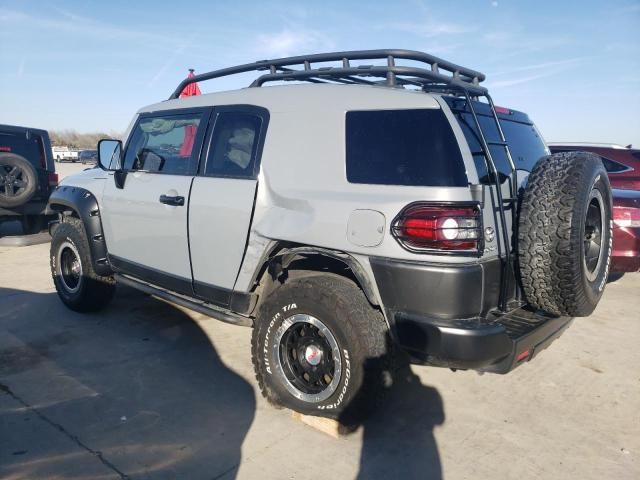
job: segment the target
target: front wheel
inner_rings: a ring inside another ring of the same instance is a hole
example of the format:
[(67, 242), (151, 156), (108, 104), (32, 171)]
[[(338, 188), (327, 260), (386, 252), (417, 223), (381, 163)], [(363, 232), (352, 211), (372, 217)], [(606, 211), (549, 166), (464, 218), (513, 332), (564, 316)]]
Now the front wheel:
[(336, 275), (319, 275), (289, 281), (274, 291), (262, 304), (252, 335), (252, 355), (257, 379), (263, 395), (274, 405), (288, 408), (306, 414), (336, 418), (347, 424), (365, 416), (374, 408), (378, 398), (391, 378), (391, 349), (387, 326), (381, 313), (370, 305), (363, 293), (352, 281)]
[(50, 263), (54, 284), (58, 294), (63, 303), (72, 310), (80, 312), (98, 311), (111, 302), (115, 289), (115, 282), (111, 276), (100, 276), (94, 271), (89, 246), (82, 222), (79, 218), (69, 216), (56, 228), (53, 234), (50, 251)]

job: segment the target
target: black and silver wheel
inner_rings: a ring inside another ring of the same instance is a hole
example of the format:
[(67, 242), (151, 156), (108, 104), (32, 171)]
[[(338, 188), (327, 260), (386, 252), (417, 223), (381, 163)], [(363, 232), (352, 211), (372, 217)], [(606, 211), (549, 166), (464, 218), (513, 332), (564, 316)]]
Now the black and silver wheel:
[(56, 270), (56, 274), (65, 290), (71, 294), (75, 293), (80, 289), (83, 271), (79, 253), (75, 245), (69, 240), (65, 240), (57, 250), (55, 266)]
[(97, 275), (93, 268), (89, 247), (81, 220), (75, 217), (65, 217), (63, 222), (55, 229), (51, 243), (50, 255), (52, 276), (58, 294), (61, 299), (70, 309), (81, 312), (96, 311), (101, 309), (111, 301), (116, 286), (112, 277)]
[(35, 169), (31, 163), (23, 157), (12, 153), (0, 153), (0, 207), (16, 207), (27, 203), (35, 193), (37, 189), (37, 174)]
[(285, 318), (275, 334), (271, 355), (273, 364), (276, 370), (284, 380), (285, 387), (292, 396), (309, 403), (317, 403), (327, 399), (336, 391), (342, 372), (342, 365), (341, 354), (335, 337), (326, 325), (316, 318), (307, 314), (296, 314)]
[(391, 373), (391, 355), (386, 323), (380, 312), (371, 306), (361, 290), (352, 281), (336, 275), (317, 275), (290, 281), (279, 287), (262, 303), (252, 336), (252, 349), (255, 371), (263, 395), (273, 404), (293, 409), (301, 413), (338, 418), (348, 423), (358, 416), (365, 416), (375, 404)]
[(601, 297), (608, 278), (612, 245), (612, 197), (607, 173), (599, 157), (585, 152), (562, 152), (545, 157), (537, 163), (529, 176), (522, 199), (519, 222), (519, 263), (523, 287), (527, 299), (533, 306), (557, 315), (587, 316), (595, 309)]
[(586, 212), (584, 226), (584, 264), (585, 274), (589, 282), (595, 281), (601, 270), (607, 249), (603, 243), (607, 226), (605, 223), (606, 214), (602, 195), (599, 190), (593, 189), (590, 194), (588, 206)]

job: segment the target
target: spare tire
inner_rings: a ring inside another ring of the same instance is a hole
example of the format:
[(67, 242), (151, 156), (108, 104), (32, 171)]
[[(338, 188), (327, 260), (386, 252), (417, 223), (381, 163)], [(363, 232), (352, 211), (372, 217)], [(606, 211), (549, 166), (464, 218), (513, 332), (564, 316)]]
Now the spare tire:
[(0, 207), (6, 207), (8, 208), (17, 207), (24, 204), (30, 200), (37, 190), (37, 172), (31, 163), (23, 157), (19, 155), (11, 153), (0, 153)]
[(537, 162), (530, 174), (522, 196), (518, 226), (518, 253), (520, 276), (527, 301), (534, 307), (556, 315), (587, 316), (595, 309), (603, 293), (608, 276), (612, 243), (612, 197), (607, 173), (599, 157), (593, 154), (584, 152), (563, 152), (544, 157)]

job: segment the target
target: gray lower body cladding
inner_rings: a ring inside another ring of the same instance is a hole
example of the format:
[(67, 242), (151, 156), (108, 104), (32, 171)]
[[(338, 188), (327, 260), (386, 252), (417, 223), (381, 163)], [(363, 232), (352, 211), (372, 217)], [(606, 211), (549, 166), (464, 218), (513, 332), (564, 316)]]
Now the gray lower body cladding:
[(473, 369), (498, 373), (506, 373), (522, 363), (531, 359), (561, 333), (570, 323), (572, 319), (568, 317), (555, 317), (521, 308), (516, 308), (503, 315), (495, 315), (499, 297), (500, 281), (500, 259), (483, 262), (448, 266), (419, 263), (399, 262), (391, 259), (371, 258), (371, 264), (381, 297), (397, 343), (408, 352), (415, 362), (462, 369)]

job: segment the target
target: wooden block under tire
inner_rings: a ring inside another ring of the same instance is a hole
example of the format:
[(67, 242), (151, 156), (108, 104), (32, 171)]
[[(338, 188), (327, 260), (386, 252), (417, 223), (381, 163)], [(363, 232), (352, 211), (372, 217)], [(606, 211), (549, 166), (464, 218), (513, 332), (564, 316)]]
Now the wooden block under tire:
[(293, 418), (317, 430), (334, 438), (338, 439), (349, 433), (347, 429), (336, 420), (328, 418), (301, 414), (301, 413), (293, 411), (291, 413)]

